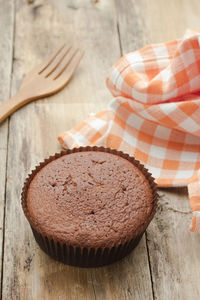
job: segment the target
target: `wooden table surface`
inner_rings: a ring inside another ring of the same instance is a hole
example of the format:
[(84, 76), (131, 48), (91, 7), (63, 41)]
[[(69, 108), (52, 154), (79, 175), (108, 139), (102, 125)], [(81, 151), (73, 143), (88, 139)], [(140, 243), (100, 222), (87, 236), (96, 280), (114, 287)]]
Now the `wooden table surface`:
[(160, 204), (156, 215), (147, 232), (134, 252), (121, 261), (110, 266), (94, 269), (83, 269), (67, 266), (54, 261), (41, 251), (34, 240), (32, 233), (21, 209), (20, 200), (21, 189), (25, 178), (30, 170), (44, 158), (60, 150), (57, 140), (57, 135), (83, 120), (91, 112), (97, 112), (106, 106), (111, 97), (105, 85), (105, 78), (112, 64), (116, 62), (122, 54), (135, 50), (149, 43), (162, 42), (181, 37), (187, 28), (200, 30), (200, 0), (194, 0), (56, 0), (43, 1), (7, 0), (0, 0), (0, 85), (1, 89), (0, 101), (6, 100), (18, 90), (23, 76), (64, 41), (78, 45), (85, 50), (85, 56), (76, 74), (68, 86), (58, 94), (50, 98), (31, 103), (19, 110), (0, 126), (0, 246), (1, 280), (1, 295), (3, 300), (96, 299), (121, 299), (200, 300), (200, 236), (188, 231), (191, 218), (190, 208), (186, 188), (166, 189), (160, 190)]

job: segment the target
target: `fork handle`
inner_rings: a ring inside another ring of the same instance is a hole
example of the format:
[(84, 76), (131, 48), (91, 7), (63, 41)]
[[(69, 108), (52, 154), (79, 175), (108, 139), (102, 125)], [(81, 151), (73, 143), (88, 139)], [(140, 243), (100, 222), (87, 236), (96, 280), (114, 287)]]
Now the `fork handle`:
[(31, 99), (25, 90), (22, 90), (17, 93), (17, 94), (6, 101), (0, 104), (0, 124), (8, 117), (14, 112), (21, 107), (33, 99)]

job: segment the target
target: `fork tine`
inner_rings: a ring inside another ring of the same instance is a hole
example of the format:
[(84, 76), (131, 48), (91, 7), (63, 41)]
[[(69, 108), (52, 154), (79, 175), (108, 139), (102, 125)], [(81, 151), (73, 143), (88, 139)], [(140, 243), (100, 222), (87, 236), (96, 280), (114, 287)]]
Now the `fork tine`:
[[(69, 55), (68, 59), (64, 66), (58, 70), (57, 74), (53, 79), (55, 80), (59, 78), (61, 79), (65, 78), (70, 78), (72, 76), (79, 64), (81, 59), (82, 59), (84, 52), (79, 50), (80, 49), (77, 49)], [(65, 69), (67, 71), (64, 73)], [(61, 78), (62, 76), (63, 78)]]
[(70, 51), (72, 48), (72, 46), (68, 46), (70, 47), (64, 47), (61, 51), (49, 66), (46, 68), (45, 73), (45, 74), (43, 73), (45, 77), (46, 78), (50, 76), (53, 72), (59, 68), (59, 65), (62, 65), (62, 61), (66, 61), (65, 60), (66, 55), (68, 58), (68, 53), (70, 53)]
[(53, 61), (57, 56), (63, 49), (66, 45), (65, 43), (53, 53), (46, 58), (39, 66), (39, 68), (38, 66), (39, 70), (38, 74), (41, 74)]

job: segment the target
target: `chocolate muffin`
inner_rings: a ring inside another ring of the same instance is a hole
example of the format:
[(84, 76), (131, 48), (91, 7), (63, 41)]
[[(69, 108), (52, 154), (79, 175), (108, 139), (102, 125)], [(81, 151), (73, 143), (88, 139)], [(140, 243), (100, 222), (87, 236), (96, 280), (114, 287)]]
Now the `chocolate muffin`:
[(156, 186), (153, 179), (144, 167), (132, 157), (114, 150), (95, 147), (82, 147), (76, 149), (64, 151), (48, 159), (34, 170), (25, 183), (22, 194), (22, 205), (26, 216), (31, 226), (37, 242), (44, 251), (56, 259), (68, 264), (86, 267), (93, 266), (99, 266), (113, 262), (127, 255), (138, 243), (155, 213), (157, 202)]

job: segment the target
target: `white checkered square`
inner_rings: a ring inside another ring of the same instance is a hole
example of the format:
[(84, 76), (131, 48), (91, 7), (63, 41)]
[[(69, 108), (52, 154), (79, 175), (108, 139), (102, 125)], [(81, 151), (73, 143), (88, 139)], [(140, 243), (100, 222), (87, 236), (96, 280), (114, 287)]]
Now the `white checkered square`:
[(128, 118), (126, 122), (127, 124), (137, 129), (138, 130), (139, 130), (144, 122), (144, 119), (141, 118), (134, 114), (131, 114)]
[(173, 74), (169, 68), (165, 68), (167, 69), (162, 70), (159, 75), (160, 75), (163, 82), (169, 82), (170, 79), (173, 78)]
[(119, 75), (115, 83), (115, 84), (117, 88), (117, 89), (121, 90), (122, 86), (124, 82), (123, 76), (122, 78), (121, 74), (120, 77)]
[(72, 137), (75, 142), (78, 146), (83, 146), (87, 144), (88, 144), (88, 140), (86, 139), (84, 135), (83, 136), (80, 132), (76, 132), (76, 133), (72, 135), (69, 131), (68, 134), (68, 135)]
[(195, 58), (193, 49), (191, 49), (185, 52), (181, 53), (180, 57), (182, 58), (183, 63), (186, 68), (190, 65), (195, 62)]
[(149, 153), (150, 156), (155, 157), (159, 159), (165, 159), (166, 157), (166, 153), (167, 149), (166, 148), (152, 145), (150, 148)]
[(147, 103), (147, 95), (146, 93), (142, 93), (137, 90), (140, 90), (140, 82), (136, 82), (136, 83), (132, 90), (132, 95), (133, 99), (137, 99), (136, 100), (141, 102), (143, 103)]
[(199, 153), (189, 152), (183, 151), (180, 156), (180, 161), (187, 162), (196, 162), (199, 157), (200, 157), (200, 154)]
[(159, 178), (161, 174), (161, 169), (160, 168), (156, 168), (148, 165), (146, 163), (146, 166), (151, 174), (152, 174), (154, 178)]
[(113, 68), (115, 69), (111, 72), (109, 79), (115, 86), (115, 84), (119, 76), (121, 76), (120, 73), (117, 68)]
[(169, 55), (167, 47), (164, 44), (162, 45), (159, 44), (157, 47), (156, 44), (153, 48), (153, 51), (156, 56), (157, 59), (169, 59)]
[(132, 64), (134, 63), (132, 62), (138, 63), (142, 63), (144, 66), (144, 60), (143, 58), (138, 51), (134, 52), (133, 52), (126, 55), (126, 59)]
[(129, 144), (134, 147), (136, 146), (138, 141), (137, 142), (137, 138), (131, 135), (125, 130), (123, 135), (123, 139)]
[(163, 140), (168, 140), (171, 134), (172, 130), (166, 127), (159, 125), (158, 125), (154, 133), (154, 135), (156, 138), (165, 139)]
[(163, 104), (159, 104), (158, 106), (162, 111), (165, 115), (169, 115), (171, 113), (175, 111), (177, 111), (177, 104), (175, 103), (165, 103)]
[[(190, 80), (189, 84), (190, 84), (191, 91), (197, 91), (199, 89), (200, 75), (197, 75), (197, 76)], [(199, 98), (200, 100), (200, 97)]]
[(96, 118), (97, 119), (94, 118), (90, 123), (90, 124), (94, 129), (98, 131), (103, 127), (106, 125), (106, 121), (103, 120), (99, 118), (98, 119)]
[(184, 179), (192, 177), (193, 173), (194, 175), (194, 170), (179, 170), (178, 172), (177, 170), (176, 177), (176, 178), (180, 179)]
[(183, 121), (178, 125), (187, 131), (191, 132), (191, 133), (196, 131), (199, 130), (199, 126), (193, 119), (188, 117), (188, 118)]

